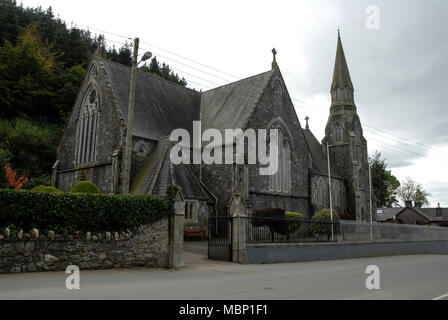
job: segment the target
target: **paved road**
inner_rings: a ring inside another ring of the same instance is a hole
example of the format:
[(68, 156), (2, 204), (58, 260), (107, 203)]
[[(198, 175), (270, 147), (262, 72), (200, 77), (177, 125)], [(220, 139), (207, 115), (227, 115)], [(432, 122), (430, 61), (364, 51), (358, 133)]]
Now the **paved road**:
[[(186, 254), (187, 267), (179, 270), (153, 269), (118, 269), (98, 271), (81, 271), (81, 290), (66, 290), (65, 285), (66, 273), (60, 272), (15, 274), (0, 275), (0, 299), (224, 299), (402, 299), (432, 299), (448, 294), (448, 256), (434, 255), (416, 255), (325, 261), (263, 265), (241, 265), (223, 262), (208, 261), (197, 248)], [(374, 264), (380, 268), (381, 290), (370, 291), (365, 288), (365, 267)]]

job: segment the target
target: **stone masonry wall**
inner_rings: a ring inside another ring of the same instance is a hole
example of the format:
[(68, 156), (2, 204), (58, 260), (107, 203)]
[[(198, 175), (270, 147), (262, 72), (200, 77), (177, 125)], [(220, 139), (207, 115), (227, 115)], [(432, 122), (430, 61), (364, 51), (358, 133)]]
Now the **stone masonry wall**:
[(149, 267), (169, 267), (169, 223), (167, 217), (152, 224), (141, 227), (138, 233), (124, 235), (112, 234), (90, 235), (81, 239), (76, 239), (72, 236), (55, 235), (52, 240), (47, 235), (42, 235), (36, 239), (32, 239), (28, 234), (21, 239), (16, 236), (0, 240), (0, 273), (10, 273), (50, 271), (64, 271), (68, 265), (75, 265), (82, 269), (98, 269), (132, 267), (136, 266)]

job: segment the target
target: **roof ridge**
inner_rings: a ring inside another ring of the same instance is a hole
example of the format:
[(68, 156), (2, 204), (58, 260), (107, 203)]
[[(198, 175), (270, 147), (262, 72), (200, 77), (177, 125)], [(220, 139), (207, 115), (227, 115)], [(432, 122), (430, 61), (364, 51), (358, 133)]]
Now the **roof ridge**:
[[(200, 94), (200, 92), (196, 90), (189, 88), (178, 83), (173, 82), (159, 77), (153, 74), (148, 72), (144, 72), (139, 70), (136, 71), (146, 76), (148, 76), (167, 84), (178, 86), (181, 88), (186, 89), (195, 93)], [(131, 67), (127, 66), (117, 62), (109, 60), (103, 57), (99, 57), (104, 61), (109, 62), (109, 63), (114, 64), (123, 68), (131, 69)]]
[(264, 72), (251, 76), (241, 79), (240, 79), (236, 81), (225, 84), (212, 89), (206, 90), (208, 91), (203, 91), (202, 94), (207, 93), (211, 91), (212, 91), (223, 88), (224, 87), (235, 84), (239, 82), (245, 81), (255, 77), (260, 76), (266, 74), (270, 72), (273, 72), (273, 70), (269, 70), (269, 71)]

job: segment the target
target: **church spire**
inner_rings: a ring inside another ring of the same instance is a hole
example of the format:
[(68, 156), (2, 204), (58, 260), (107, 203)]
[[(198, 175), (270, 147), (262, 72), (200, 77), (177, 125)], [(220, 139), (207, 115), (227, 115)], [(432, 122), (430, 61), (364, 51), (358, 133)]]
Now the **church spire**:
[(340, 31), (338, 28), (338, 35), (337, 48), (335, 62), (332, 85), (331, 84), (331, 89), (332, 105), (337, 105), (341, 104), (350, 105), (354, 105), (354, 94), (353, 96), (354, 89), (351, 80), (345, 56), (340, 35)]
[(340, 32), (338, 28), (338, 36), (337, 49), (334, 69), (333, 80), (331, 89), (332, 91), (337, 87), (342, 88), (347, 87), (353, 90), (353, 87), (350, 76), (345, 56), (340, 35)]

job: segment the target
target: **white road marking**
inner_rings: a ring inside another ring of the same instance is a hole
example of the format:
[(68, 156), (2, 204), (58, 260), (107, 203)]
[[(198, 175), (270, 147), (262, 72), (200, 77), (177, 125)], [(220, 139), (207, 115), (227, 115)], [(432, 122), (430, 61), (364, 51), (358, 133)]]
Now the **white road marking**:
[(448, 298), (448, 293), (443, 295), (442, 295), (431, 300), (441, 300), (445, 298)]

